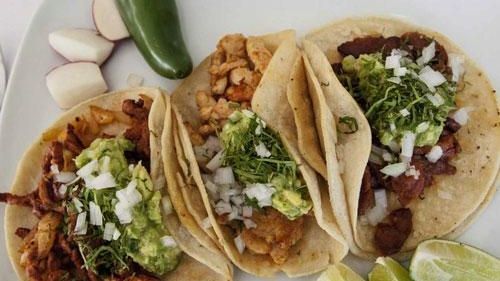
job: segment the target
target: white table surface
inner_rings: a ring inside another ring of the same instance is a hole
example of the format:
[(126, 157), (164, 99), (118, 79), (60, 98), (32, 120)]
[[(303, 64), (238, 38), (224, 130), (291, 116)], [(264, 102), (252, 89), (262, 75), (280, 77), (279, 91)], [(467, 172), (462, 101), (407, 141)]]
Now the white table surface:
[(34, 12), (35, 12), (42, 0), (0, 0), (1, 7), (0, 10), (0, 44), (2, 51), (7, 74), (11, 70), (17, 50), (22, 38)]

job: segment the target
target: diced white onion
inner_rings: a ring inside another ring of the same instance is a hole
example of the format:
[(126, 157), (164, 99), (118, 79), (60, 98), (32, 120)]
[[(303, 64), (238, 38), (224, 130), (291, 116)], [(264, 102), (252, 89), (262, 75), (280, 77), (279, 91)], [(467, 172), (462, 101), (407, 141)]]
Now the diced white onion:
[(242, 238), (241, 239), (241, 234), (234, 239), (235, 245), (239, 253), (242, 254), (244, 251), (246, 246)]
[(223, 167), (215, 170), (214, 181), (217, 184), (230, 184), (228, 185), (235, 183), (235, 180), (232, 168), (230, 167)]
[(435, 95), (427, 94), (425, 95), (428, 100), (433, 104), (433, 106), (437, 107), (441, 106), (445, 102), (441, 95), (440, 95), (436, 93)]
[(90, 223), (91, 225), (95, 225), (100, 226), (103, 224), (103, 219), (101, 210), (100, 206), (96, 204), (92, 201), (89, 202)]
[(255, 184), (247, 184), (245, 190), (244, 188), (243, 192), (248, 198), (253, 199), (255, 198), (257, 200), (259, 207), (271, 206), (272, 204), (272, 196), (276, 190), (272, 187), (266, 184), (257, 183)]
[(375, 204), (384, 208), (387, 208), (388, 204), (386, 190), (384, 189), (378, 189), (374, 191), (375, 203)]
[(219, 194), (221, 199), (226, 202), (230, 202), (231, 197), (237, 195), (241, 194), (241, 190), (234, 188), (225, 187), (223, 188), (222, 188)]
[(61, 184), (59, 187), (58, 191), (59, 197), (64, 197), (66, 195), (67, 189), (68, 188), (66, 184)]
[(434, 163), (438, 161), (442, 156), (443, 155), (443, 151), (441, 147), (438, 145), (434, 145), (429, 152), (425, 155), (428, 161), (432, 163)]
[(232, 212), (232, 208), (230, 203), (220, 200), (215, 206), (215, 212), (219, 215), (227, 214)]
[(259, 157), (262, 157), (267, 158), (271, 156), (271, 153), (267, 148), (263, 142), (259, 142), (259, 145), (256, 146), (255, 149), (256, 152)]
[(418, 133), (422, 133), (428, 130), (429, 126), (429, 122), (423, 122), (419, 124), (416, 128), (416, 132)]
[(448, 62), (448, 66), (451, 68), (452, 72), (452, 81), (457, 82), (458, 82), (460, 78), (463, 74), (465, 70), (463, 65), (465, 60), (463, 55), (456, 54), (449, 54), (448, 57), (449, 58)]
[(407, 56), (409, 53), (407, 51), (400, 49), (392, 49), (391, 52), (391, 56), (398, 55), (402, 57)]
[(405, 117), (411, 114), (410, 113), (405, 107), (404, 109), (402, 109), (399, 111), (402, 116)]
[(237, 196), (232, 196), (230, 200), (233, 204), (237, 206), (241, 206), (243, 204), (244, 200), (243, 196), (239, 195)]
[(421, 57), (420, 57), (416, 60), (417, 64), (421, 66), (428, 63), (428, 62), (432, 60), (432, 59), (435, 55), (435, 41), (432, 41), (428, 46), (423, 48)]
[(253, 112), (249, 110), (245, 109), (243, 110), (242, 111), (242, 112), (245, 116), (250, 118), (254, 117), (254, 112)]
[(110, 241), (113, 239), (113, 235), (116, 229), (116, 228), (115, 224), (111, 222), (107, 222), (105, 225), (103, 236), (103, 239), (106, 241)]
[(242, 218), (239, 214), (239, 209), (234, 206), (232, 206), (232, 210), (229, 214), (227, 218), (229, 220), (227, 221), (238, 220), (243, 220), (243, 216)]
[(401, 155), (403, 156), (411, 159), (413, 152), (416, 136), (413, 132), (405, 131), (401, 140)]
[(211, 228), (212, 226), (212, 225), (209, 218), (210, 217), (206, 217), (206, 218), (202, 220), (201, 225), (202, 228), (206, 230), (207, 229)]
[(400, 68), (395, 68), (394, 71), (394, 76), (400, 77), (405, 76), (407, 72), (407, 68), (405, 67), (398, 67)]
[(420, 71), (422, 72), (418, 76), (421, 81), (425, 83), (431, 92), (434, 92), (436, 87), (440, 85), (445, 82), (446, 82), (446, 78), (439, 72), (432, 69), (431, 69), (424, 72)]
[(77, 171), (76, 173), (79, 177), (84, 178), (88, 177), (88, 176), (92, 175), (92, 173), (96, 171), (98, 167), (98, 161), (96, 160), (92, 160)]
[(162, 244), (166, 247), (175, 247), (177, 246), (177, 242), (175, 240), (172, 236), (167, 235), (160, 238)]
[(263, 129), (261, 125), (260, 124), (256, 127), (255, 132), (255, 134), (258, 136), (262, 134)]
[(85, 211), (78, 214), (75, 226), (74, 233), (77, 235), (84, 235), (87, 233), (87, 229), (88, 225), (86, 219), (86, 213)]
[(132, 73), (130, 73), (127, 78), (127, 85), (130, 87), (140, 87), (143, 83), (144, 79), (142, 76)]
[(391, 77), (386, 80), (388, 81), (396, 84), (400, 84), (401, 82), (401, 78), (399, 77)]
[(113, 234), (113, 240), (117, 240), (121, 235), (120, 231), (117, 229), (116, 228)]
[(80, 200), (75, 197), (73, 197), (72, 202), (78, 213), (82, 212), (83, 208), (83, 204)]
[(218, 152), (222, 149), (220, 142), (218, 138), (214, 136), (209, 136), (207, 139), (207, 140), (204, 145), (209, 151)]
[(255, 228), (257, 226), (255, 222), (250, 219), (244, 219), (243, 221), (246, 228), (248, 229)]
[(391, 162), (395, 159), (394, 158), (392, 154), (388, 152), (384, 152), (382, 155), (383, 160), (387, 162)]
[(453, 112), (452, 118), (458, 123), (463, 126), (464, 125), (468, 122), (469, 115), (468, 114), (472, 109), (468, 107), (464, 107), (459, 109), (454, 113)]
[(113, 176), (110, 172), (106, 172), (94, 178), (88, 183), (87, 184), (87, 188), (91, 189), (95, 189), (97, 190), (109, 188), (117, 186), (117, 184)]
[(411, 176), (415, 178), (413, 179), (418, 179), (420, 175), (420, 171), (415, 168), (415, 166), (411, 165), (405, 172), (405, 176)]
[(388, 69), (393, 69), (398, 68), (400, 67), (400, 63), (401, 55), (390, 55), (392, 56), (387, 56), (385, 62), (385, 68)]
[(375, 226), (379, 223), (385, 218), (387, 214), (387, 208), (380, 205), (375, 205), (374, 207), (370, 209), (366, 212), (365, 216), (367, 220), (370, 225)]
[(218, 200), (219, 198), (218, 187), (212, 182), (208, 180), (205, 182), (205, 186), (212, 200)]
[(55, 181), (60, 183), (64, 183), (66, 184), (71, 182), (76, 178), (76, 174), (72, 172), (60, 172), (56, 174), (55, 175)]
[(396, 128), (395, 124), (391, 122), (389, 125), (390, 127), (390, 129), (393, 133), (396, 129)]
[(245, 217), (252, 217), (253, 209), (251, 206), (243, 206), (242, 209), (242, 216)]
[(397, 163), (393, 164), (390, 164), (381, 169), (380, 171), (385, 174), (394, 177), (396, 177), (402, 174), (406, 171), (407, 167), (407, 164), (405, 163)]
[(173, 211), (173, 209), (171, 201), (169, 196), (167, 195), (166, 195), (162, 197), (161, 201), (164, 213), (166, 214), (164, 215), (170, 215)]
[(131, 208), (122, 201), (119, 201), (115, 206), (114, 212), (118, 218), (121, 224), (127, 224), (131, 222), (132, 222), (132, 215)]
[(220, 150), (206, 165), (206, 168), (213, 172), (219, 168), (221, 167), (223, 159), (224, 150)]
[(51, 173), (55, 175), (58, 174), (60, 173), (58, 172), (60, 172), (57, 164), (52, 164), (50, 167), (50, 169)]

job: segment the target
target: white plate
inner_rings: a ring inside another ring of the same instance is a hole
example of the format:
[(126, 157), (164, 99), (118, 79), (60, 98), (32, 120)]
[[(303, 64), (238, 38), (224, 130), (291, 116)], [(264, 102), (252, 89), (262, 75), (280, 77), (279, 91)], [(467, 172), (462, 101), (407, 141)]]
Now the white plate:
[[(330, 0), (314, 1), (246, 1), (242, 0), (222, 1), (177, 0), (185, 37), (195, 63), (199, 61), (213, 50), (218, 38), (227, 33), (240, 32), (247, 34), (260, 34), (287, 28), (295, 28), (301, 36), (308, 30), (318, 27), (334, 19), (355, 15), (397, 15), (408, 19), (418, 24), (427, 26), (446, 34), (462, 47), (471, 57), (484, 67), (495, 85), (500, 85), (500, 58), (498, 51), (500, 40), (498, 36), (500, 1), (429, 1), (381, 1), (363, 0), (339, 2)], [(45, 85), (45, 72), (65, 61), (50, 49), (47, 40), (48, 33), (62, 27), (93, 27), (89, 0), (46, 0), (35, 15), (22, 43), (11, 75), (1, 116), (0, 133), (0, 190), (6, 192), (12, 181), (17, 163), (26, 148), (61, 112), (50, 97)], [(126, 87), (126, 77), (132, 72), (144, 76), (146, 85), (159, 85), (172, 91), (178, 82), (169, 81), (158, 76), (149, 69), (131, 41), (120, 42), (110, 60), (104, 65), (104, 74), (112, 90)], [(500, 257), (500, 222), (497, 217), (500, 212), (500, 196), (497, 195), (489, 207), (460, 240), (486, 250)], [(7, 257), (4, 243), (0, 243), (0, 270), (3, 280), (15, 280), (15, 275)], [(345, 261), (363, 275), (370, 270), (371, 264), (349, 256)], [(236, 280), (256, 280), (260, 279), (236, 271)], [(274, 280), (289, 280), (281, 275)], [(310, 277), (295, 280), (313, 280)], [(0, 215), (3, 219), (4, 205)]]

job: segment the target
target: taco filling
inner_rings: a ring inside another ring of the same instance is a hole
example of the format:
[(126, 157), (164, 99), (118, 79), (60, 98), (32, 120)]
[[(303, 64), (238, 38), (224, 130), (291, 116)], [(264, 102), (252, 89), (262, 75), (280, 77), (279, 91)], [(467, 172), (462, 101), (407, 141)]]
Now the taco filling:
[[(150, 156), (148, 118), (152, 100), (143, 95), (138, 101), (123, 100), (121, 113), (90, 105), (90, 113), (77, 118), (62, 130), (50, 131), (43, 136), (50, 143), (43, 160), (41, 179), (36, 190), (27, 195), (0, 194), (0, 201), (29, 207), (40, 220), (33, 229), (18, 228), (15, 233), (23, 240), (21, 251), (21, 264), (30, 280), (160, 280), (156, 278), (175, 269), (181, 259), (181, 250), (162, 222), (161, 205), (170, 206), (168, 199), (155, 189), (149, 172)], [(114, 135), (108, 126), (117, 124), (128, 129), (122, 134)]]
[(201, 122), (199, 129), (195, 130), (187, 124), (198, 162), (202, 170), (204, 182), (219, 224), (227, 226), (233, 235), (235, 245), (240, 253), (244, 252), (246, 247), (252, 254), (269, 255), (276, 264), (283, 264), (287, 260), (290, 248), (302, 238), (304, 230), (304, 216), (310, 212), (312, 205), (306, 186), (300, 176), (297, 165), (286, 150), (278, 134), (267, 127), (265, 122), (251, 110), (251, 103), (254, 92), (272, 56), (270, 52), (259, 39), (251, 37), (247, 39), (240, 34), (226, 36), (219, 41), (216, 52), (212, 56), (210, 69), (211, 81), (211, 91), (198, 91), (196, 96)]
[[(456, 173), (456, 169), (450, 162), (461, 149), (455, 134), (467, 121), (470, 108), (457, 108), (455, 102), (456, 93), (464, 86), (460, 79), (463, 73), (463, 57), (453, 54), (449, 55), (440, 43), (422, 34), (415, 32), (408, 32), (399, 37), (368, 37), (358, 38), (340, 45), (337, 49), (343, 57), (341, 62), (331, 65), (341, 82), (362, 108), (370, 124), (372, 131), (372, 151), (362, 181), (358, 212), (360, 223), (375, 225), (374, 244), (383, 255), (397, 254), (412, 231), (412, 213), (408, 206), (414, 200), (425, 200), (425, 189), (433, 184), (434, 177), (440, 175), (452, 175)], [(344, 133), (353, 133), (356, 129), (356, 121), (347, 116), (339, 120), (339, 132)], [(387, 204), (393, 200), (396, 204)]]

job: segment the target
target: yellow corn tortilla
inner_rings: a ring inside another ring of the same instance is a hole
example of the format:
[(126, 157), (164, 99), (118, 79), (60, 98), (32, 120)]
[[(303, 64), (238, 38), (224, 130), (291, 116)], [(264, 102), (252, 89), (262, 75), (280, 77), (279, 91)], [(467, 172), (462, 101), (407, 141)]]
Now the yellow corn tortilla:
[[(425, 188), (425, 200), (413, 200), (408, 206), (413, 214), (413, 230), (398, 256), (404, 258), (423, 240), (436, 237), (445, 237), (452, 238), (458, 236), (486, 206), (493, 196), (496, 188), (495, 181), (500, 165), (500, 130), (499, 107), (495, 92), (485, 73), (452, 42), (442, 34), (393, 18), (369, 17), (365, 18), (349, 18), (332, 23), (306, 35), (304, 42), (305, 58), (311, 63), (308, 71), (312, 79), (316, 79), (316, 85), (310, 93), (330, 110), (320, 111), (323, 107), (315, 107), (316, 123), (320, 132), (321, 143), (329, 143), (335, 145), (335, 152), (325, 150), (325, 159), (334, 161), (327, 162), (328, 178), (330, 189), (338, 195), (334, 202), (345, 201), (346, 209), (334, 211), (343, 232), (346, 237), (352, 252), (361, 257), (374, 258), (378, 255), (373, 243), (375, 227), (360, 224), (358, 220), (358, 203), (362, 177), (369, 156), (371, 145), (371, 132), (367, 121), (363, 113), (354, 100), (337, 79), (330, 65), (342, 59), (336, 48), (344, 42), (368, 35), (399, 36), (406, 32), (415, 31), (425, 34), (439, 42), (448, 52), (465, 56), (465, 73), (463, 78), (466, 84), (465, 89), (457, 93), (456, 102), (458, 107), (473, 107), (468, 123), (460, 129), (456, 136), (463, 150), (451, 162), (457, 169), (457, 174), (449, 176), (436, 176), (433, 186)], [(324, 119), (338, 118), (347, 115), (356, 118), (360, 129), (351, 135), (340, 134), (335, 138), (335, 124), (323, 127)], [(392, 193), (389, 199), (389, 208), (395, 208), (396, 197)], [(451, 195), (451, 200), (441, 198), (438, 192), (445, 192)], [(333, 181), (340, 176), (343, 181)], [(349, 220), (345, 219), (347, 213)]]
[[(110, 110), (121, 111), (123, 99), (138, 99), (140, 95), (146, 95), (153, 99), (148, 121), (150, 131), (151, 167), (150, 173), (155, 187), (164, 194), (168, 193), (165, 187), (165, 179), (161, 157), (161, 138), (166, 105), (163, 92), (156, 88), (134, 88), (110, 93), (84, 102), (67, 111), (38, 138), (24, 154), (19, 163), (11, 192), (20, 195), (29, 193), (36, 188), (41, 176), (43, 158), (50, 143), (53, 138), (48, 139), (52, 132), (61, 130), (76, 117), (82, 116), (89, 113), (89, 106), (93, 105)], [(203, 247), (180, 223), (177, 214), (174, 212), (163, 216), (163, 220), (170, 232), (184, 253), (181, 258), (181, 262), (177, 268), (163, 276), (161, 280), (206, 280), (215, 281), (232, 280), (232, 271), (230, 267), (225, 269), (220, 264), (216, 264), (217, 260), (213, 252)], [(31, 228), (37, 224), (37, 219), (31, 212), (30, 208), (11, 205), (7, 205), (5, 215), (5, 232), (8, 254), (15, 270), (20, 280), (27, 280), (24, 268), (20, 264), (21, 255), (18, 251), (23, 240), (15, 235), (15, 230), (20, 227)], [(106, 130), (117, 133), (123, 132), (127, 128), (122, 125), (112, 124)]]
[[(252, 254), (247, 250), (240, 254), (234, 245), (234, 238), (227, 227), (218, 224), (202, 179), (201, 174), (185, 124), (187, 121), (195, 130), (200, 126), (199, 113), (195, 98), (196, 92), (201, 90), (210, 91), (210, 77), (209, 73), (210, 57), (206, 58), (174, 92), (172, 98), (174, 118), (177, 122), (173, 129), (177, 129), (179, 141), (175, 142), (177, 153), (184, 153), (178, 156), (180, 170), (184, 169), (186, 184), (185, 200), (193, 202), (186, 204), (193, 215), (199, 222), (208, 217), (213, 226), (205, 231), (215, 233), (217, 243), (222, 246), (225, 252), (234, 264), (246, 272), (259, 276), (270, 276), (279, 271), (283, 271), (289, 276), (302, 276), (323, 270), (330, 264), (341, 260), (347, 253), (348, 248), (338, 228), (329, 203), (322, 202), (321, 192), (329, 192), (325, 186), (320, 190), (315, 172), (300, 155), (297, 141), (307, 139), (306, 137), (299, 138), (297, 134), (306, 131), (303, 126), (299, 131), (294, 121), (294, 114), (299, 115), (308, 109), (300, 108), (308, 104), (301, 103), (292, 110), (287, 96), (306, 88), (303, 68), (296, 45), (294, 31), (283, 31), (283, 32), (257, 37), (264, 41), (265, 46), (274, 54), (257, 88), (252, 101), (252, 110), (264, 120), (270, 128), (277, 132), (290, 154), (299, 165), (300, 171), (307, 185), (314, 207), (314, 216), (306, 216), (303, 238), (291, 248), (288, 260), (281, 266), (276, 265), (269, 256)], [(195, 205), (201, 199), (204, 204), (203, 211)], [(314, 157), (321, 158), (321, 152), (318, 148)]]

